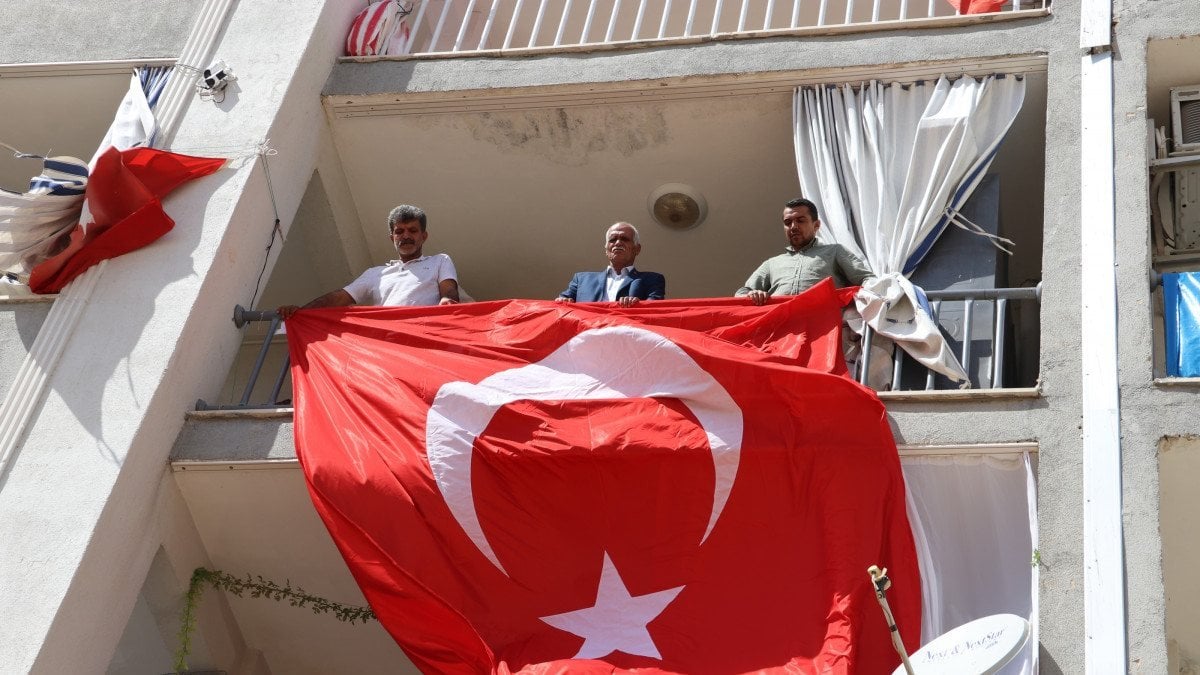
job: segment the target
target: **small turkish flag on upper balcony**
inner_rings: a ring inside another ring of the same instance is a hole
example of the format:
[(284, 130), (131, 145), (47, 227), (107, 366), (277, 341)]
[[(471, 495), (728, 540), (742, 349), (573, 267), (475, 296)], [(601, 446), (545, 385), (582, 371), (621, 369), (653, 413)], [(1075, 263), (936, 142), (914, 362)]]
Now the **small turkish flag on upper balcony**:
[(437, 307), (302, 310), (287, 322), (296, 402), (295, 438), (314, 504), (382, 624), (425, 673), (734, 673), (757, 672), (884, 673), (899, 664), (865, 570), (871, 564), (887, 565), (897, 586), (889, 598), (910, 650), (916, 648), (920, 629), (920, 585), (898, 457), (882, 405), (874, 394), (846, 377), (839, 343), (840, 309), (852, 295), (827, 282), (789, 301), (756, 308), (744, 300), (659, 301), (622, 309), (611, 303), (559, 304), (522, 300)]
[(57, 293), (77, 276), (100, 261), (122, 255), (151, 243), (173, 228), (174, 222), (163, 210), (160, 200), (184, 182), (213, 173), (223, 165), (226, 160), (194, 157), (148, 148), (121, 150), (110, 148), (97, 159), (88, 181), (80, 223), (70, 232), (66, 247), (32, 269), (29, 284), (34, 293)]
[(996, 12), (1000, 10), (1005, 4), (1005, 0), (948, 0), (953, 7), (961, 14), (976, 14)]

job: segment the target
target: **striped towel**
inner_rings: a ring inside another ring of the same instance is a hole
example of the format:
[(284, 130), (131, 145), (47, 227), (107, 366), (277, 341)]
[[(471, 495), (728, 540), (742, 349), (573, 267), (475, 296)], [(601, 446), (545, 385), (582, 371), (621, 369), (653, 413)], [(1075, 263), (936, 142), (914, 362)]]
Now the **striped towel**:
[(395, 55), (404, 53), (410, 35), (410, 30), (406, 17), (410, 12), (396, 0), (384, 0), (370, 5), (357, 16), (351, 25), (346, 41), (346, 55), (353, 56)]
[(89, 173), (87, 163), (72, 157), (57, 157), (43, 158), (35, 155), (17, 154), (20, 158), (42, 159), (44, 164), (41, 174), (31, 178), (27, 193), (17, 193), (0, 189), (0, 273), (11, 273), (23, 277), (29, 273), (34, 265), (54, 253), (65, 244), (65, 237), (79, 220)]

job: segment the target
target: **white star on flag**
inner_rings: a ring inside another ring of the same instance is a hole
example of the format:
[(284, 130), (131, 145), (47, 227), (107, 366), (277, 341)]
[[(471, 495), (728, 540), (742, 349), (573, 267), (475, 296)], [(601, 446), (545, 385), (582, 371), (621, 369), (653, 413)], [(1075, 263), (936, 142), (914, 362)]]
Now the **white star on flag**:
[(661, 660), (661, 655), (647, 629), (647, 624), (659, 616), (685, 586), (681, 586), (637, 597), (632, 597), (605, 551), (596, 601), (592, 607), (540, 618), (545, 623), (583, 638), (585, 641), (573, 658), (586, 659), (601, 658), (615, 651), (637, 656), (646, 656)]

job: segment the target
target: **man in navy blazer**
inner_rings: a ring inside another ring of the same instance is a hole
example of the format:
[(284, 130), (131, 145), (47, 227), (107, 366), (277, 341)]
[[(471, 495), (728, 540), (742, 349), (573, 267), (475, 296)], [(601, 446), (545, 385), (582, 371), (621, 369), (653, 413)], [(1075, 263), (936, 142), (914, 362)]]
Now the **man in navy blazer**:
[(560, 293), (555, 301), (560, 303), (614, 301), (625, 307), (632, 306), (640, 300), (656, 300), (665, 298), (665, 279), (663, 275), (653, 272), (639, 271), (633, 268), (634, 260), (641, 250), (640, 235), (631, 223), (619, 222), (608, 228), (605, 237), (605, 252), (610, 264), (607, 270), (598, 272), (579, 272), (574, 275), (567, 289)]

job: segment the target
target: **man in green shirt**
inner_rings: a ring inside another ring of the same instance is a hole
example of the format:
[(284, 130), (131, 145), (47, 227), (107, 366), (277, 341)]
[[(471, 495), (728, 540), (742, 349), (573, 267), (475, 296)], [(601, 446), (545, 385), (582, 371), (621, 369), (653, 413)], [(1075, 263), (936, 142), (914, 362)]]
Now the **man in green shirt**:
[(785, 253), (768, 259), (759, 266), (734, 296), (749, 297), (755, 305), (764, 305), (770, 296), (799, 294), (827, 277), (833, 277), (836, 286), (860, 285), (873, 274), (865, 262), (836, 243), (824, 244), (817, 242), (816, 235), (821, 225), (815, 204), (808, 199), (799, 198), (786, 202), (782, 218), (785, 235), (789, 243)]

